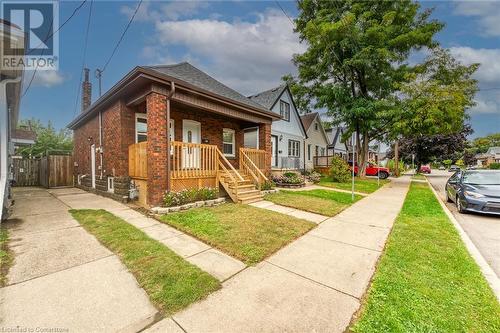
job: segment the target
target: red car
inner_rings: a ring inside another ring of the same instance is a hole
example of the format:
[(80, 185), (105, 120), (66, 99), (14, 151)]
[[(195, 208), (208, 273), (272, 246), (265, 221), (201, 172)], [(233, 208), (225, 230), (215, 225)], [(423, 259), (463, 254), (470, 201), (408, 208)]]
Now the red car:
[[(370, 162), (367, 163), (366, 171), (366, 175), (369, 176), (377, 176), (378, 173), (380, 179), (384, 179), (388, 178), (390, 173), (389, 169), (384, 167), (380, 167)], [(354, 170), (355, 175), (359, 174), (358, 173), (358, 167), (357, 163), (355, 163)], [(351, 166), (353, 162), (349, 162), (350, 167)]]
[(420, 168), (419, 172), (422, 173), (424, 173), (431, 174), (431, 170), (430, 166), (425, 166), (423, 164)]

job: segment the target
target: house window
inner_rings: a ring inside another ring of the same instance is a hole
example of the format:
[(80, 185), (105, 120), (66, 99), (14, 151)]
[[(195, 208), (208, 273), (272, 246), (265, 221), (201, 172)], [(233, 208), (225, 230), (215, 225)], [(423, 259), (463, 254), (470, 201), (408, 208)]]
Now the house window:
[(253, 127), (255, 128), (250, 128), (244, 129), (244, 147), (247, 148), (251, 148), (258, 149), (259, 147), (259, 132), (258, 127)]
[(315, 148), (315, 156), (319, 156), (319, 149), (320, 147), (316, 145)]
[(231, 129), (224, 128), (223, 131), (223, 151), (225, 156), (231, 157), (235, 157), (235, 131)]
[(311, 146), (313, 145), (309, 144), (308, 145), (308, 152), (307, 150), (308, 157), (309, 162), (311, 159)]
[(295, 140), (289, 140), (288, 143), (288, 155), (291, 157), (300, 157), (300, 142)]
[(325, 148), (321, 147), (323, 148), (320, 148), (320, 152), (321, 156), (325, 156)]
[(108, 177), (108, 192), (114, 193), (114, 177)]
[(316, 123), (314, 124), (314, 128), (317, 132), (319, 128), (318, 123)]
[(283, 120), (290, 121), (290, 104), (284, 101), (280, 101), (280, 114), (283, 119)]
[(136, 121), (135, 125), (136, 137), (136, 143), (147, 141), (147, 118), (146, 114), (138, 113), (136, 113)]

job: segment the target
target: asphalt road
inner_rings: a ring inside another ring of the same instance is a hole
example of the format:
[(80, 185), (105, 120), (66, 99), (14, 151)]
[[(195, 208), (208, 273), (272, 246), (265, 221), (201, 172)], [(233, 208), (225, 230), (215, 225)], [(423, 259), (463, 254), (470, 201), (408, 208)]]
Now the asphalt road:
[(447, 171), (433, 170), (431, 175), (426, 176), (429, 181), (439, 194), (441, 198), (446, 204), (469, 237), (494, 271), (500, 278), (500, 217), (469, 213), (463, 214), (458, 213), (455, 205), (446, 202), (445, 186), (448, 178), (453, 174)]

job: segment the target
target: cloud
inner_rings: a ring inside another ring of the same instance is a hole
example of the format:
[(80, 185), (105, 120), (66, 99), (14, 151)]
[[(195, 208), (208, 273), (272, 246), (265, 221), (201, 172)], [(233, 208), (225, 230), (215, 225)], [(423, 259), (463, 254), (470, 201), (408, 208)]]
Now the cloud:
[[(65, 77), (58, 71), (50, 70), (38, 70), (36, 73), (32, 83), (33, 86), (39, 86), (43, 87), (48, 88), (61, 84), (65, 81)], [(31, 80), (32, 74), (28, 74), (26, 80)]]
[(469, 111), (472, 113), (500, 113), (500, 89), (495, 89), (500, 87), (500, 49), (476, 49), (469, 47), (451, 47), (450, 50), (453, 56), (460, 61), (465, 64), (480, 63), (481, 65), (478, 70), (473, 76), (479, 81), (480, 89), (476, 96), (476, 104), (478, 104)]
[[(149, 1), (144, 1), (138, 11), (135, 17), (136, 21), (148, 22), (147, 21), (153, 22), (164, 19), (173, 20), (177, 20), (181, 18), (188, 17), (198, 14), (200, 10), (208, 6), (208, 2), (196, 1), (172, 1), (167, 4), (154, 4)], [(120, 10), (122, 14), (123, 14), (130, 18), (136, 10), (136, 5), (131, 6), (122, 6)]]
[(500, 7), (498, 1), (464, 1), (462, 2), (456, 2), (453, 13), (456, 15), (472, 17), (476, 17), (482, 34), (486, 36), (500, 36)]
[(289, 20), (281, 12), (274, 10), (268, 10), (263, 13), (257, 14), (256, 20), (252, 22), (238, 20), (233, 22), (229, 22), (213, 18), (209, 19), (193, 19), (177, 21), (156, 21), (157, 40), (160, 44), (160, 53), (166, 54), (170, 47), (175, 46), (181, 47), (186, 50), (182, 60), (188, 55), (192, 58), (204, 59), (203, 64), (194, 64), (203, 68), (229, 86), (243, 93), (254, 93), (279, 84), (281, 76), (290, 72), (294, 72), (295, 68), (291, 61), (292, 55), (305, 51), (305, 46), (299, 43), (298, 37), (294, 32)]

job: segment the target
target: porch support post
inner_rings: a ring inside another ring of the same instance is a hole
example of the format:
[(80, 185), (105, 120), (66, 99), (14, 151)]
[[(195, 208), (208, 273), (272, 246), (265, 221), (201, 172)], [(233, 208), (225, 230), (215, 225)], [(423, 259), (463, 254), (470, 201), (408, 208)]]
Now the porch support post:
[(175, 91), (175, 83), (171, 81), (171, 85), (170, 90), (166, 98), (166, 116), (167, 132), (167, 136), (166, 138), (167, 142), (166, 147), (167, 145), (167, 192), (171, 192), (171, 171), (170, 140), (170, 102), (171, 98)]
[(147, 162), (148, 166), (147, 183), (147, 201), (149, 206), (155, 206), (162, 203), (164, 194), (167, 189), (167, 181), (168, 177), (166, 165), (169, 157), (167, 148), (168, 136), (168, 126), (166, 114), (167, 110), (166, 95), (155, 92), (153, 92), (146, 96), (147, 132)]
[(259, 123), (259, 150), (265, 150), (265, 168), (263, 172), (266, 176), (270, 176), (271, 168), (272, 153), (271, 134), (271, 123)]

